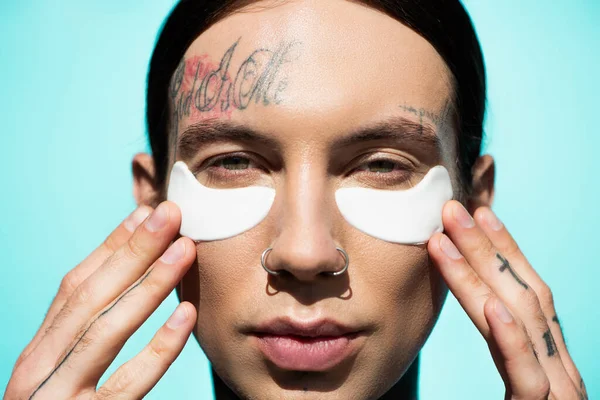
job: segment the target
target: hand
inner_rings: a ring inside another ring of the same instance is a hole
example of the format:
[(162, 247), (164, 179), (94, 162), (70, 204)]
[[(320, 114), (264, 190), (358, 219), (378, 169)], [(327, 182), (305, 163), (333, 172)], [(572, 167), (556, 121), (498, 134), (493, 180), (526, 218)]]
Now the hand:
[(458, 201), (450, 201), (444, 206), (443, 219), (446, 234), (439, 233), (433, 236), (428, 244), (429, 253), (450, 289), (488, 343), (493, 359), (506, 387), (506, 399), (588, 399), (584, 383), (567, 350), (556, 313), (551, 292), (529, 263), (510, 234), (489, 208), (481, 207), (475, 211), (474, 220)]
[(113, 231), (103, 244), (63, 278), (57, 294), (38, 332), (17, 360), (4, 399), (104, 399), (108, 398), (140, 399), (151, 390), (182, 350), (196, 322), (196, 309), (188, 302), (181, 303), (166, 324), (161, 327), (147, 346), (137, 355), (119, 368), (100, 388), (96, 388), (99, 380), (130, 336), (134, 333), (176, 286), (195, 259), (195, 244), (188, 238), (180, 238), (169, 246), (179, 230), (181, 216), (177, 205), (164, 201), (148, 219), (152, 208), (141, 206)]

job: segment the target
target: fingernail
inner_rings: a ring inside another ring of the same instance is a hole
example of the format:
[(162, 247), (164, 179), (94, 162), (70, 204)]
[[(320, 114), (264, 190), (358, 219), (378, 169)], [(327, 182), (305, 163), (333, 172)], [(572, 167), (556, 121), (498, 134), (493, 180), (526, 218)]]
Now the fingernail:
[(176, 242), (171, 245), (161, 257), (160, 259), (163, 263), (168, 264), (173, 264), (182, 258), (185, 254), (185, 245), (181, 240), (177, 240)]
[(456, 221), (464, 228), (471, 228), (475, 226), (475, 223), (473, 219), (461, 203), (460, 205), (455, 206), (453, 210), (453, 215)]
[(512, 322), (513, 321), (513, 317), (512, 316), (506, 307), (503, 303), (503, 302), (498, 299), (496, 299), (494, 309), (497, 316), (501, 321), (507, 324)]
[(134, 232), (137, 227), (146, 219), (149, 214), (149, 209), (145, 207), (142, 207), (137, 209), (124, 221), (124, 225), (126, 229), (130, 232)]
[(175, 311), (169, 318), (166, 323), (167, 326), (171, 329), (175, 329), (184, 324), (188, 318), (187, 311), (186, 311), (184, 306), (179, 305)]
[(155, 232), (163, 228), (167, 224), (168, 218), (168, 212), (166, 204), (161, 204), (152, 214), (146, 224), (147, 229), (152, 232)]
[(462, 259), (462, 255), (453, 243), (447, 236), (443, 235), (441, 238), (439, 243), (442, 250), (447, 256), (454, 260)]
[(497, 231), (501, 230), (504, 226), (502, 222), (500, 221), (492, 210), (488, 210), (485, 215), (485, 218), (488, 225), (492, 230)]

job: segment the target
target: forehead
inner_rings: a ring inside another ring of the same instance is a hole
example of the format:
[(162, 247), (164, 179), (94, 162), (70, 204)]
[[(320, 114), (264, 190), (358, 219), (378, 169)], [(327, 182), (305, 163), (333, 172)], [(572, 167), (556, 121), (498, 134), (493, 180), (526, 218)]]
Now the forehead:
[[(444, 61), (428, 42), (403, 24), (381, 12), (357, 3), (343, 0), (314, 1), (263, 1), (255, 3), (219, 21), (199, 36), (186, 51), (181, 67), (174, 77), (175, 87), (181, 89), (180, 94), (174, 93), (174, 104), (180, 109), (188, 103), (187, 112), (179, 110), (178, 130), (206, 118), (227, 118), (266, 132), (285, 131), (290, 134), (298, 133), (309, 138), (312, 132), (322, 138), (350, 130), (355, 126), (395, 116), (402, 115), (438, 128), (447, 112), (452, 94), (450, 74)], [(194, 94), (186, 100), (185, 91)]]

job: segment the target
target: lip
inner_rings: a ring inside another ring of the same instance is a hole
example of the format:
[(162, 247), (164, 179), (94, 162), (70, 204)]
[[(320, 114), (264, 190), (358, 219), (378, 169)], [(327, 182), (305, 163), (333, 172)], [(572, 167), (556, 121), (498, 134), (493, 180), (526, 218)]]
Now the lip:
[(300, 321), (289, 318), (278, 318), (262, 324), (250, 330), (249, 335), (254, 337), (257, 345), (267, 359), (281, 369), (297, 371), (325, 371), (333, 368), (357, 352), (362, 331), (348, 326), (331, 319), (322, 319), (310, 321)]

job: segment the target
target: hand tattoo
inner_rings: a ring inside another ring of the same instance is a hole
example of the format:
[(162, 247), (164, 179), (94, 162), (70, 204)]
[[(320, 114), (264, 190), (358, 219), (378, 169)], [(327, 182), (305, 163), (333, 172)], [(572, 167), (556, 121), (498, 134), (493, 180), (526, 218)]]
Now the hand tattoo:
[(547, 349), (547, 353), (548, 357), (551, 357), (557, 354), (557, 347), (550, 329), (548, 329), (543, 335), (543, 337), (546, 343)]
[(522, 280), (521, 279), (512, 268), (509, 263), (503, 256), (498, 253), (496, 255), (498, 259), (502, 262), (502, 264), (499, 268), (500, 273), (501, 272), (505, 272), (503, 271), (508, 270), (515, 280), (522, 286), (526, 289), (528, 289), (528, 285)]

